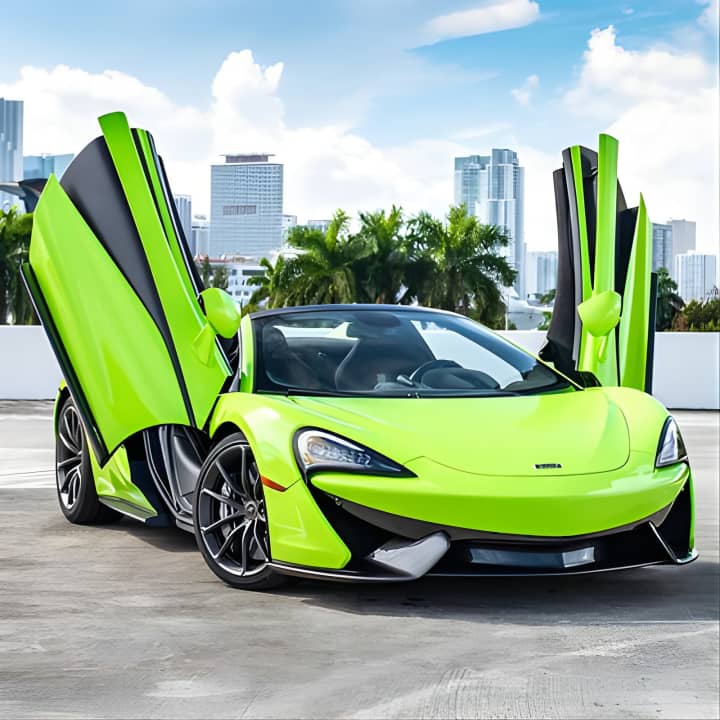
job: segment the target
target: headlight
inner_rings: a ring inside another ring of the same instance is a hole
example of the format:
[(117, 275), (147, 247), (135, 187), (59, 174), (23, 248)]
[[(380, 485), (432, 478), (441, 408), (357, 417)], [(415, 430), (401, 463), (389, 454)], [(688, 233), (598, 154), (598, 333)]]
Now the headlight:
[(306, 475), (319, 470), (332, 470), (380, 475), (413, 476), (410, 471), (382, 455), (361, 445), (325, 431), (314, 429), (304, 429), (297, 432), (294, 445), (297, 461), (301, 469)]
[(655, 467), (662, 467), (678, 463), (687, 459), (687, 452), (683, 440), (676, 422), (671, 416), (666, 421), (662, 431), (655, 463)]

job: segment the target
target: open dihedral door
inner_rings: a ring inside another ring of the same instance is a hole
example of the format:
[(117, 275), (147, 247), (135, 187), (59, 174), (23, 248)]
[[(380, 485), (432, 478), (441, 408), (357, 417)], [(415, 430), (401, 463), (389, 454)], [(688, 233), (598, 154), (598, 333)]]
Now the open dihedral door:
[(65, 172), (61, 182), (51, 175), (35, 210), (28, 264), (23, 269), (24, 279), (56, 355), (98, 461), (103, 465), (121, 442), (142, 429), (158, 425), (175, 424), (202, 427), (232, 370), (218, 341), (198, 351), (198, 338), (208, 338), (208, 323), (198, 297), (203, 288), (185, 241), (162, 162), (156, 153), (152, 137), (144, 130), (130, 128), (123, 113), (115, 113), (99, 118), (103, 135), (84, 148)]
[(569, 375), (590, 371), (603, 385), (621, 385), (651, 392), (656, 296), (656, 277), (652, 270), (652, 231), (642, 195), (638, 207), (628, 209), (617, 178), (618, 141), (608, 135), (600, 134), (598, 153), (580, 146), (573, 146), (563, 151), (563, 167), (554, 173), (554, 182), (558, 230), (558, 273), (555, 302), (546, 342), (540, 353), (541, 357)]

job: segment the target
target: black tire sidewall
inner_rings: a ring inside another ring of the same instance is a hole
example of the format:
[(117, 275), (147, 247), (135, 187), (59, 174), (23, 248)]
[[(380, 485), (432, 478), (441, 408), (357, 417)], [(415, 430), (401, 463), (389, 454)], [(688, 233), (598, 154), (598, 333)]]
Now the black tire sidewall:
[[(56, 492), (61, 511), (71, 523), (80, 524), (89, 524), (101, 521), (111, 521), (119, 519), (120, 515), (100, 503), (96, 491), (90, 456), (86, 438), (83, 432), (82, 455), (80, 469), (80, 488), (77, 499), (72, 508), (68, 509), (64, 504), (60, 496), (60, 489), (57, 477), (57, 469), (59, 444), (60, 444), (57, 426), (55, 430), (56, 440)], [(74, 404), (69, 395), (63, 402), (58, 413), (58, 425), (61, 421), (68, 406)]]
[[(198, 500), (203, 483), (207, 472), (219, 454), (229, 447), (241, 445), (252, 449), (243, 435), (238, 432), (220, 441), (211, 451), (205, 460), (199, 473), (194, 495), (193, 508), (193, 525), (196, 542), (201, 553), (208, 566), (216, 576), (232, 587), (253, 590), (265, 590), (278, 587), (285, 583), (286, 579), (269, 565), (257, 574), (247, 578), (233, 574), (218, 565), (208, 550), (201, 536), (199, 525)], [(268, 545), (272, 544), (269, 537), (270, 532), (268, 527)]]

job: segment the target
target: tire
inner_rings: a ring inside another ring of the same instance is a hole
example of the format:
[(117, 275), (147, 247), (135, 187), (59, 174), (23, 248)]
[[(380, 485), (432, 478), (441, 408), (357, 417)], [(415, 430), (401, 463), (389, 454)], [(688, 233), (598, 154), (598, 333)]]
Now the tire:
[(270, 566), (270, 543), (263, 488), (250, 446), (241, 434), (237, 433), (227, 437), (212, 449), (200, 471), (193, 500), (193, 519), (196, 541), (205, 561), (215, 575), (232, 587), (253, 590), (268, 590), (285, 584), (287, 579)]
[(96, 491), (87, 442), (80, 418), (72, 399), (68, 396), (61, 405), (56, 430), (56, 490), (61, 511), (70, 522), (76, 524), (95, 524), (115, 522), (121, 518), (121, 514), (100, 503)]

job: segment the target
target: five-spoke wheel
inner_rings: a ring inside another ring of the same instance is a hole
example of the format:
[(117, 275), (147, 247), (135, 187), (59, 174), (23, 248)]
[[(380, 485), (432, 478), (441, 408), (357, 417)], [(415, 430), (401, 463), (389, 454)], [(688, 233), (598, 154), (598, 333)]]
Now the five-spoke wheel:
[(278, 586), (284, 579), (270, 567), (270, 549), (267, 516), (262, 481), (250, 447), (242, 435), (234, 434), (224, 440), (213, 449), (201, 469), (194, 497), (194, 524), (197, 543), (206, 561), (215, 574), (230, 585), (253, 589), (264, 589)]

